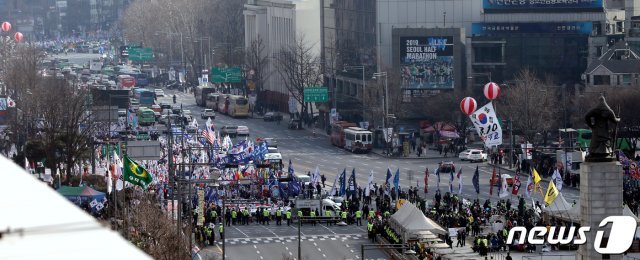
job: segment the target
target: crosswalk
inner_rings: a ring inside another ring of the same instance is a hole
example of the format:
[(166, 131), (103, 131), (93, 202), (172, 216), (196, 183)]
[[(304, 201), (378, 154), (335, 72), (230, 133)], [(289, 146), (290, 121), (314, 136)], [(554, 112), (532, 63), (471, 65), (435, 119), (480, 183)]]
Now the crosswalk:
[[(297, 241), (298, 237), (296, 236), (280, 236), (278, 237), (268, 237), (246, 238), (240, 238), (226, 239), (225, 243), (232, 245), (259, 244), (268, 243), (289, 243)], [(338, 235), (314, 235), (310, 236), (308, 235), (299, 237), (301, 241), (307, 241), (311, 242), (318, 241), (325, 241), (329, 240), (334, 241), (338, 241), (357, 240), (366, 239), (365, 235), (361, 234), (340, 234)], [(216, 242), (221, 245), (222, 241)]]

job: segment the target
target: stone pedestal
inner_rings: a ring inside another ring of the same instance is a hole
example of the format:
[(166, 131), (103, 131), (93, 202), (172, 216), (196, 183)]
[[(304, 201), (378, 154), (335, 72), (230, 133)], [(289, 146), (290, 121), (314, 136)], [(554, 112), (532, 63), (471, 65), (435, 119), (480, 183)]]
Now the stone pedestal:
[[(602, 255), (596, 252), (593, 244), (595, 240), (596, 231), (600, 222), (606, 217), (611, 216), (622, 215), (623, 205), (623, 176), (621, 166), (618, 162), (586, 162), (581, 164), (580, 168), (580, 200), (581, 226), (587, 226), (591, 227), (591, 231), (587, 233), (587, 242), (580, 246), (576, 256), (576, 260), (586, 260), (603, 259)], [(622, 259), (622, 255), (609, 255), (610, 259)]]

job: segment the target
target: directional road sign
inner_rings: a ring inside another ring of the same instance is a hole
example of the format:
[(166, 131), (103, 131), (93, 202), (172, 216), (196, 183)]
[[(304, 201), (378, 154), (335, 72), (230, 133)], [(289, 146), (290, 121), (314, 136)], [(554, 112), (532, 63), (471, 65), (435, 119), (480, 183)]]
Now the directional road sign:
[(327, 102), (328, 100), (328, 89), (325, 87), (320, 86), (318, 87), (308, 87), (304, 88), (304, 102)]
[(152, 48), (129, 48), (128, 51), (128, 59), (132, 61), (148, 61), (153, 60), (154, 57)]
[(210, 71), (210, 78), (213, 83), (237, 83), (241, 82), (242, 78), (241, 67), (234, 67), (222, 68), (212, 67)]

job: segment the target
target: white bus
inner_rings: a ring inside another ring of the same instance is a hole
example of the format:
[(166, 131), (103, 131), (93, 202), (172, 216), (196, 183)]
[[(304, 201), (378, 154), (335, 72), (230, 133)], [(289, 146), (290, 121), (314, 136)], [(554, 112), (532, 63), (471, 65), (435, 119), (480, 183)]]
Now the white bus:
[(373, 141), (372, 136), (372, 132), (362, 128), (356, 127), (349, 127), (344, 130), (345, 138), (345, 144), (344, 149), (348, 150), (354, 153), (358, 152), (369, 153), (372, 149), (372, 145)]

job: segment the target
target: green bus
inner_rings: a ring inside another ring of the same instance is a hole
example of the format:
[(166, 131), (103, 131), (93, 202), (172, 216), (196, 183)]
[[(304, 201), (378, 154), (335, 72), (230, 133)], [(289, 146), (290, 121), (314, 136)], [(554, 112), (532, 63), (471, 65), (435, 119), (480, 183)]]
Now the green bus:
[(137, 112), (138, 120), (138, 124), (142, 126), (146, 126), (153, 125), (155, 122), (155, 115), (154, 111), (150, 109), (145, 107), (141, 107)]
[[(592, 131), (589, 129), (576, 129), (575, 139), (577, 144), (581, 150), (586, 151), (590, 145), (592, 135)], [(617, 138), (615, 146), (616, 151), (618, 149), (625, 151), (631, 151), (633, 147), (629, 138)]]

